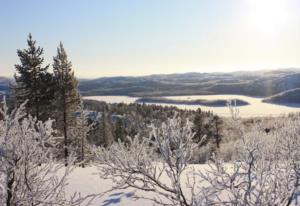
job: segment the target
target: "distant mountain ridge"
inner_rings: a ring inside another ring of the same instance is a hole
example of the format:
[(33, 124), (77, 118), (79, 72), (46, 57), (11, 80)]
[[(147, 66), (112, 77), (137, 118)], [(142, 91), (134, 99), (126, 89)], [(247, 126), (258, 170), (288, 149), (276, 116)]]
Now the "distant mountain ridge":
[(132, 77), (128, 76), (122, 77), (107, 77), (90, 80), (80, 81), (80, 87), (81, 93), (86, 96), (91, 95), (114, 95), (145, 96), (159, 96), (182, 95), (196, 95), (219, 94), (238, 94), (252, 96), (266, 97), (288, 90), (296, 88), (300, 88), (300, 69), (282, 69), (280, 70), (269, 70), (251, 72), (211, 73), (194, 73), (196, 72), (179, 74), (159, 74), (137, 77)]
[[(300, 88), (300, 69), (292, 68), (290, 69), (270, 70), (233, 72), (227, 73), (218, 72), (212, 73), (199, 73), (193, 72), (187, 73), (165, 74), (156, 74), (138, 77), (130, 76), (105, 77), (94, 79), (79, 79), (80, 83), (79, 87), (82, 95), (86, 96), (109, 95), (124, 95), (142, 97), (167, 96), (176, 95), (198, 95), (221, 94), (235, 94), (262, 97), (267, 97), (275, 95), (279, 93), (298, 88)], [(5, 77), (0, 77), (0, 92), (5, 93), (9, 91), (9, 83), (13, 80)]]

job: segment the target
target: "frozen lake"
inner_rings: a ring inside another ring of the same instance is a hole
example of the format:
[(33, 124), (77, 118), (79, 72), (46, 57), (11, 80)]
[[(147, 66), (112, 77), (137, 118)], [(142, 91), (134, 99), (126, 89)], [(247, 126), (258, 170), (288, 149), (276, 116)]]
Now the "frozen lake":
[[(249, 105), (243, 106), (238, 107), (240, 112), (240, 116), (243, 117), (268, 116), (278, 116), (282, 114), (286, 114), (294, 112), (300, 112), (300, 104), (291, 106), (271, 104), (262, 102), (262, 98), (258, 98), (239, 95), (192, 95), (187, 96), (166, 96), (165, 98), (173, 99), (178, 100), (193, 100), (197, 99), (212, 100), (217, 100), (224, 99), (222, 100), (234, 99), (238, 99), (246, 101), (250, 104)], [(205, 111), (210, 111), (221, 116), (228, 116), (230, 115), (229, 111), (227, 107), (212, 107), (195, 105), (169, 104), (156, 103), (154, 104), (165, 106), (175, 106), (181, 109), (185, 109), (194, 110), (200, 108)], [(104, 101), (108, 103), (134, 103), (139, 97), (119, 96), (86, 96), (85, 99), (89, 99), (93, 100)]]

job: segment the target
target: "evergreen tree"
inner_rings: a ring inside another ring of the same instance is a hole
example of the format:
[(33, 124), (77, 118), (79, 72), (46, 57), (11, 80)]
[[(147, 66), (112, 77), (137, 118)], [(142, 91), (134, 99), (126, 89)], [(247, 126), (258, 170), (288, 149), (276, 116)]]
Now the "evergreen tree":
[(222, 139), (221, 132), (223, 122), (221, 118), (219, 116), (215, 115), (213, 117), (213, 121), (215, 126), (214, 131), (214, 141), (216, 145), (216, 146), (219, 150), (220, 147), (220, 144)]
[(89, 120), (89, 112), (86, 110), (84, 110), (83, 103), (82, 99), (81, 102), (78, 108), (78, 115), (76, 115), (76, 123), (74, 127), (73, 126), (72, 137), (73, 141), (72, 142), (72, 149), (75, 153), (82, 167), (85, 167), (85, 163), (90, 157), (90, 148), (88, 142), (88, 137), (90, 132), (93, 128), (96, 122), (92, 123)]
[(201, 109), (197, 109), (194, 119), (193, 123), (194, 123), (193, 131), (195, 132), (195, 136), (193, 138), (195, 142), (200, 142), (203, 138), (206, 133), (204, 125), (204, 121), (205, 121), (204, 115)]
[(43, 49), (36, 45), (36, 41), (32, 39), (32, 35), (29, 34), (27, 41), (28, 48), (23, 50), (18, 50), (17, 53), (20, 59), (20, 64), (14, 65), (17, 72), (14, 76), (15, 78), (15, 83), (12, 87), (12, 92), (17, 105), (17, 106), (28, 100), (26, 106), (29, 114), (37, 117), (37, 119), (44, 120), (49, 117), (50, 110), (49, 106), (53, 98), (53, 80), (52, 76), (48, 71), (49, 65), (43, 66), (44, 61), (43, 54)]
[(68, 59), (62, 43), (61, 42), (57, 50), (57, 56), (53, 57), (54, 62), (53, 64), (54, 78), (56, 87), (55, 92), (55, 100), (56, 112), (55, 116), (57, 127), (62, 134), (64, 138), (64, 155), (66, 162), (69, 155), (68, 147), (70, 143), (69, 134), (69, 129), (75, 125), (76, 119), (75, 113), (80, 103), (80, 95), (78, 89), (78, 82), (74, 75), (74, 73), (72, 70), (72, 64)]
[(123, 142), (125, 141), (125, 132), (124, 123), (122, 117), (117, 117), (115, 125), (115, 135), (116, 141), (120, 141), (119, 140)]
[(102, 141), (105, 147), (110, 146), (114, 141), (114, 137), (112, 133), (112, 127), (109, 115), (108, 114), (105, 109), (104, 111), (103, 109), (102, 118), (100, 122), (100, 138)]
[(194, 123), (193, 131), (195, 132), (194, 141), (197, 143), (201, 142), (200, 146), (202, 146), (206, 145), (213, 140), (214, 136), (214, 126), (215, 126), (213, 121), (214, 121), (212, 114), (213, 113), (208, 112), (204, 112), (200, 109), (199, 108), (196, 112), (193, 123)]

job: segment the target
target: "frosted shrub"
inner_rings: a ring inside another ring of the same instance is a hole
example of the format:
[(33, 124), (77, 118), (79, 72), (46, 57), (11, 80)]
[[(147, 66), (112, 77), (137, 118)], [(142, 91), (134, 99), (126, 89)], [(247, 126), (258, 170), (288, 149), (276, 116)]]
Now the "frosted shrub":
[[(279, 121), (274, 123), (274, 128), (279, 128), (266, 133), (262, 125), (257, 124), (250, 131), (244, 132), (237, 114), (232, 108), (233, 117), (231, 121), (240, 137), (239, 143), (235, 145), (235, 161), (231, 163), (225, 163), (219, 159), (217, 154), (208, 166), (203, 166), (197, 171), (198, 165), (189, 165), (190, 159), (196, 147), (192, 140), (191, 123), (182, 124), (181, 120), (177, 118), (170, 119), (159, 127), (151, 126), (152, 131), (151, 138), (128, 138), (130, 143), (126, 144), (120, 142), (112, 145), (109, 149), (100, 149), (96, 150), (101, 177), (114, 180), (118, 189), (131, 187), (144, 191), (143, 195), (136, 194), (136, 198), (146, 198), (162, 205), (191, 205), (195, 206), (214, 205), (260, 206), (269, 205), (297, 205), (296, 197), (299, 192), (300, 164), (300, 119), (287, 120), (283, 123)], [(154, 194), (147, 197), (145, 191)]]
[(214, 163), (210, 165), (210, 169), (204, 172), (200, 172), (199, 175), (209, 186), (201, 186), (200, 191), (206, 191), (205, 195), (202, 193), (199, 197), (204, 197), (209, 204), (216, 205), (256, 205), (260, 206), (269, 205), (290, 205), (296, 201), (296, 195), (299, 191), (300, 165), (300, 154), (299, 150), (300, 144), (300, 120), (295, 121), (287, 121), (283, 127), (268, 134), (258, 125), (253, 131), (242, 136), (240, 143), (236, 145), (237, 156), (236, 161), (230, 164), (225, 164), (217, 158)]
[[(71, 168), (55, 162), (52, 156), (52, 149), (55, 148), (52, 125), (52, 121), (48, 121), (44, 123), (26, 114), (25, 109), (25, 104), (23, 104), (9, 115), (5, 102), (4, 107), (0, 111), (4, 118), (0, 122), (0, 205), (12, 206), (43, 205), (78, 205), (84, 200), (80, 198), (71, 197), (68, 201), (65, 196), (64, 190), (67, 183), (66, 180), (67, 175), (71, 172)], [(72, 163), (72, 158), (69, 159), (70, 163)]]
[(172, 205), (192, 205), (194, 197), (191, 193), (194, 194), (193, 187), (184, 192), (181, 181), (187, 169), (193, 150), (198, 146), (193, 143), (193, 138), (194, 134), (191, 129), (191, 124), (189, 121), (183, 125), (181, 119), (175, 117), (162, 124), (159, 128), (152, 125), (150, 126), (152, 131), (149, 138), (141, 138), (137, 137), (133, 138), (128, 137), (128, 143), (119, 142), (114, 144), (108, 149), (103, 148), (96, 151), (101, 177), (107, 179), (112, 179), (116, 184), (115, 188), (121, 189), (130, 187), (155, 194), (153, 196), (136, 195), (137, 198), (142, 198), (149, 199), (159, 204)]

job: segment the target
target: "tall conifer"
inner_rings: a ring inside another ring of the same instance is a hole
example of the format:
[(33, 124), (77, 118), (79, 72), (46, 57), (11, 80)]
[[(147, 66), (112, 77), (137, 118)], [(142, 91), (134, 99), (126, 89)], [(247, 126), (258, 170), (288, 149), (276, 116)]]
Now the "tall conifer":
[(69, 153), (68, 147), (69, 147), (71, 141), (69, 138), (72, 136), (69, 134), (71, 127), (75, 125), (76, 118), (75, 114), (78, 107), (80, 103), (80, 95), (78, 91), (78, 82), (74, 75), (74, 73), (72, 70), (72, 65), (68, 58), (62, 43), (61, 42), (57, 50), (57, 55), (53, 58), (54, 62), (53, 65), (54, 79), (56, 84), (55, 95), (55, 102), (56, 112), (55, 116), (57, 127), (62, 133), (64, 140), (64, 155), (67, 161)]
[(12, 87), (12, 92), (17, 105), (21, 105), (24, 101), (28, 100), (26, 107), (27, 107), (28, 113), (42, 120), (48, 119), (50, 111), (50, 107), (53, 96), (53, 86), (52, 75), (48, 71), (49, 65), (43, 66), (44, 61), (43, 54), (43, 49), (36, 45), (36, 41), (33, 39), (31, 34), (29, 34), (27, 41), (28, 48), (23, 50), (18, 50), (17, 53), (20, 59), (20, 64), (15, 64), (16, 74), (14, 75), (15, 79), (15, 83)]

